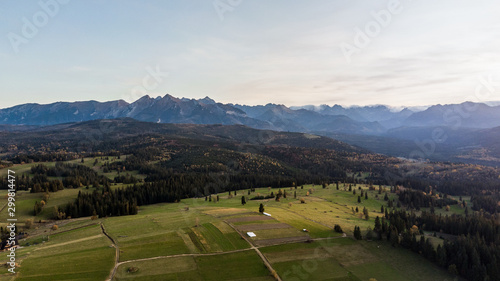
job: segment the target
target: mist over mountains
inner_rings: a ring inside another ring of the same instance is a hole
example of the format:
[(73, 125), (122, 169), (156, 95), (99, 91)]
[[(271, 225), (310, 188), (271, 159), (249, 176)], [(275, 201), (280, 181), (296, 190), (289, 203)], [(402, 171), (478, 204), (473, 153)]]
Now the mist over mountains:
[(459, 104), (445, 105), (434, 105), (425, 109), (411, 108), (395, 109), (384, 105), (343, 107), (339, 105), (331, 105), (290, 107), (276, 104), (270, 104), (254, 106), (219, 103), (208, 97), (200, 99), (177, 98), (169, 95), (156, 98), (145, 96), (132, 103), (121, 100), (105, 102), (90, 101), (72, 102), (59, 102), (43, 105), (33, 103), (20, 105), (0, 110), (0, 131), (28, 131), (41, 126), (45, 126), (104, 119), (131, 118), (141, 121), (157, 123), (242, 125), (257, 129), (311, 133), (335, 138), (379, 153), (408, 158), (412, 151), (420, 150), (419, 156), (433, 160), (447, 160), (500, 164), (500, 147), (497, 143), (500, 129), (500, 105), (467, 102)]

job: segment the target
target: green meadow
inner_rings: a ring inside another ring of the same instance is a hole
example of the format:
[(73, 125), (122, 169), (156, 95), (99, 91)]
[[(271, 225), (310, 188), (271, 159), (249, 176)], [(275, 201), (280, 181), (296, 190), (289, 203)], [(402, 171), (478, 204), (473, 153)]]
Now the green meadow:
[[(214, 194), (211, 201), (200, 198), (185, 199), (178, 203), (165, 203), (140, 207), (138, 215), (92, 219), (85, 218), (56, 221), (50, 220), (53, 207), (63, 205), (74, 200), (79, 191), (87, 192), (93, 189), (84, 187), (51, 193), (48, 201), (39, 215), (33, 216), (32, 210), (35, 201), (41, 200), (43, 194), (33, 194), (23, 191), (18, 193), (16, 204), (16, 214), (19, 219), (19, 226), (29, 234), (19, 241), (22, 247), (17, 249), (17, 275), (8, 274), (7, 267), (0, 268), (0, 280), (107, 280), (111, 276), (116, 280), (274, 280), (277, 275), (283, 280), (375, 280), (453, 280), (455, 277), (416, 254), (404, 249), (391, 247), (386, 241), (358, 241), (351, 237), (355, 226), (360, 226), (364, 236), (368, 228), (373, 228), (375, 217), (382, 216), (381, 207), (388, 204), (377, 190), (369, 191), (367, 185), (356, 185), (356, 195), (341, 184), (338, 191), (334, 185), (325, 187), (309, 185), (295, 189), (285, 188), (288, 197), (277, 200), (248, 200), (258, 194), (266, 195), (272, 192), (277, 193), (278, 189), (260, 188), (248, 196), (248, 190), (218, 194), (219, 202)], [(368, 194), (368, 199), (362, 198), (358, 204), (359, 187)], [(260, 203), (271, 216), (264, 216), (258, 212)], [(34, 222), (30, 229), (23, 229), (24, 223), (29, 218)], [(340, 225), (345, 234), (333, 232), (334, 225)], [(0, 213), (0, 221), (6, 221), (7, 213), (4, 208)], [(18, 171), (28, 171), (31, 164), (14, 168)], [(0, 205), (6, 204), (5, 191), (1, 191)], [(462, 213), (460, 207), (453, 207), (449, 213)], [(368, 208), (369, 218), (362, 216), (362, 208)], [(247, 230), (257, 234), (254, 238), (246, 237)], [(85, 163), (90, 166), (96, 160), (86, 158)], [(6, 263), (6, 253), (0, 257), (0, 262)], [(240, 202), (243, 195), (247, 198), (245, 206)], [(436, 238), (432, 242), (437, 246), (441, 241)], [(396, 194), (389, 194), (390, 199), (396, 198)]]

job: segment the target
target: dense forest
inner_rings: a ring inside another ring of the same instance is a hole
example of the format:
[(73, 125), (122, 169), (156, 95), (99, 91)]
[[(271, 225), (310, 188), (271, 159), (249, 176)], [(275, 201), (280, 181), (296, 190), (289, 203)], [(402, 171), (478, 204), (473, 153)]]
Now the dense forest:
[[(379, 239), (385, 238), (394, 246), (400, 246), (414, 251), (445, 268), (451, 273), (458, 274), (470, 280), (500, 280), (500, 271), (498, 267), (500, 260), (500, 226), (495, 218), (489, 218), (479, 215), (457, 216), (444, 216), (423, 212), (420, 216), (402, 210), (398, 211), (393, 210), (380, 219), (376, 218), (374, 229)], [(439, 245), (435, 247), (431, 244), (430, 240), (425, 238), (422, 231), (431, 231), (438, 235), (446, 235), (443, 246)]]

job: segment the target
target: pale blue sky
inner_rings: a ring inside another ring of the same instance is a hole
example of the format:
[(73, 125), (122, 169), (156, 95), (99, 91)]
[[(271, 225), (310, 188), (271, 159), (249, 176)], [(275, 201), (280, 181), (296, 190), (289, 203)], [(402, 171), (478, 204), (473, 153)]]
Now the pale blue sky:
[[(121, 99), (132, 101), (146, 93), (152, 96), (169, 94), (180, 97), (198, 98), (209, 96), (220, 102), (251, 104), (279, 103), (288, 105), (321, 104), (364, 105), (368, 104), (415, 105), (462, 102), (466, 100), (482, 101), (473, 95), (481, 76), (498, 73), (500, 66), (500, 8), (496, 1), (409, 0), (391, 1), (316, 0), (312, 1), (270, 0), (187, 0), (181, 1), (141, 0), (71, 0), (40, 0), (44, 3), (57, 3), (58, 11), (53, 13), (54, 5), (46, 12), (37, 1), (0, 0), (0, 109), (27, 102), (48, 103), (59, 101), (94, 100), (103, 101)], [(365, 33), (368, 27), (369, 41), (346, 59), (341, 46), (354, 46), (358, 28)], [(391, 15), (391, 20), (375, 24), (373, 12)], [(23, 28), (33, 23), (39, 31), (23, 33)], [(487, 100), (500, 100), (500, 84), (498, 93), (487, 96)], [(217, 12), (214, 3), (221, 9), (233, 4), (230, 11)], [(156, 69), (160, 72), (156, 80), (149, 75)], [(389, 9), (395, 2), (398, 9)]]

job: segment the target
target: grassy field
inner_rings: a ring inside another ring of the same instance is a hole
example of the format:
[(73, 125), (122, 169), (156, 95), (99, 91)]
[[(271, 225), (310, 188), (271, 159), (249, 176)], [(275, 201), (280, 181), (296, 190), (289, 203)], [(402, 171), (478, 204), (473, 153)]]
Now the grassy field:
[[(132, 265), (126, 264), (119, 266), (115, 280), (156, 280), (160, 281), (175, 280), (211, 281), (226, 280), (242, 280), (269, 281), (274, 280), (269, 274), (269, 272), (262, 262), (258, 255), (252, 251), (245, 251), (243, 252), (217, 255), (218, 256), (200, 256), (178, 257), (159, 259), (137, 262)], [(128, 272), (131, 267), (135, 267), (138, 271), (134, 273)]]
[(21, 264), (16, 280), (35, 280), (39, 281), (66, 280), (104, 280), (109, 274), (109, 269), (113, 266), (114, 260), (115, 250), (110, 247), (110, 242), (101, 232), (99, 225), (90, 226), (65, 232), (60, 230), (58, 234), (49, 235), (50, 241), (36, 245), (24, 247), (17, 251), (19, 255), (17, 261)]
[[(65, 189), (51, 194), (47, 203), (43, 208), (42, 212), (36, 216), (33, 215), (33, 209), (36, 201), (40, 202), (43, 197), (43, 193), (32, 194), (27, 191), (18, 191), (16, 195), (16, 217), (19, 222), (24, 222), (28, 219), (35, 221), (52, 219), (54, 206), (61, 206), (74, 201), (79, 192), (93, 192), (95, 188), (87, 186), (73, 189)], [(91, 168), (100, 174), (112, 179), (119, 174), (115, 170), (108, 173), (103, 173), (103, 164), (107, 162), (112, 163), (120, 160), (115, 157), (109, 157), (106, 161), (106, 157), (95, 157), (91, 158), (84, 158), (84, 163), (79, 159), (64, 162), (67, 163), (72, 163), (86, 166)], [(0, 176), (4, 177), (8, 174), (8, 170), (13, 170), (18, 177), (24, 174), (29, 177), (32, 176), (31, 171), (31, 167), (41, 164), (51, 167), (55, 166), (56, 162), (44, 162), (40, 163), (19, 164), (8, 168), (0, 169)], [(5, 222), (8, 216), (8, 212), (7, 208), (3, 208), (7, 202), (7, 190), (0, 190), (0, 226), (4, 227), (7, 224)], [(139, 179), (144, 179), (145, 175), (138, 174), (138, 171), (127, 171), (122, 174), (128, 174), (133, 175)], [(118, 183), (111, 185), (111, 189), (124, 188), (130, 185)], [(61, 179), (63, 178), (49, 177), (51, 179)], [(121, 157), (122, 160), (126, 158), (126, 155)], [(99, 161), (94, 165), (96, 160)]]
[[(305, 185), (302, 189), (286, 189), (287, 198), (263, 200), (247, 200), (247, 204), (241, 205), (241, 196), (252, 197), (258, 194), (264, 195), (279, 191), (261, 187), (249, 196), (246, 189), (237, 194), (219, 193), (220, 200), (207, 201), (203, 198), (185, 199), (178, 203), (141, 206), (137, 215), (131, 216), (100, 218), (96, 220), (85, 218), (62, 221), (50, 221), (52, 208), (73, 201), (79, 191), (91, 192), (93, 188), (69, 189), (50, 194), (49, 199), (41, 214), (35, 217), (32, 213), (34, 202), (41, 200), (43, 194), (18, 193), (16, 211), (20, 224), (28, 218), (36, 221), (29, 231), (30, 235), (19, 242), (24, 246), (17, 250), (18, 273), (15, 280), (105, 280), (116, 266), (115, 280), (275, 280), (257, 252), (258, 248), (283, 280), (368, 280), (373, 277), (379, 280), (453, 280), (453, 276), (410, 251), (392, 247), (383, 242), (356, 241), (351, 238), (354, 226), (360, 226), (363, 232), (373, 227), (375, 216), (382, 216), (380, 208), (388, 204), (377, 191), (368, 191), (368, 185), (357, 185), (355, 195), (341, 184), (339, 191), (333, 184), (324, 189), (320, 186)], [(7, 268), (3, 266), (0, 270), (0, 281), (13, 280), (13, 276), (7, 274)], [(251, 229), (258, 237), (248, 239), (253, 245), (249, 244), (243, 237)], [(347, 237), (333, 231), (335, 224), (341, 225)], [(271, 217), (257, 213), (261, 202)], [(359, 187), (369, 194), (358, 203)], [(360, 215), (363, 208), (367, 208), (370, 215), (368, 221)], [(6, 204), (5, 191), (0, 191), (0, 205)], [(28, 171), (31, 164), (14, 167), (20, 171)], [(116, 253), (112, 239), (119, 250), (119, 263), (115, 265)], [(0, 212), (0, 220), (5, 221), (7, 217), (6, 209)], [(295, 243), (293, 238), (302, 238), (310, 242)], [(85, 159), (85, 165), (93, 166), (94, 159)], [(462, 209), (452, 207), (449, 213), (460, 213)], [(432, 242), (437, 246), (442, 240), (435, 238)], [(50, 228), (55, 224), (60, 226), (56, 232)], [(100, 223), (111, 238), (105, 237)], [(5, 263), (8, 257), (2, 256), (0, 262)], [(396, 198), (396, 194), (389, 194), (390, 199)], [(120, 188), (124, 185), (117, 185), (112, 188)], [(358, 207), (359, 213), (352, 212)]]

